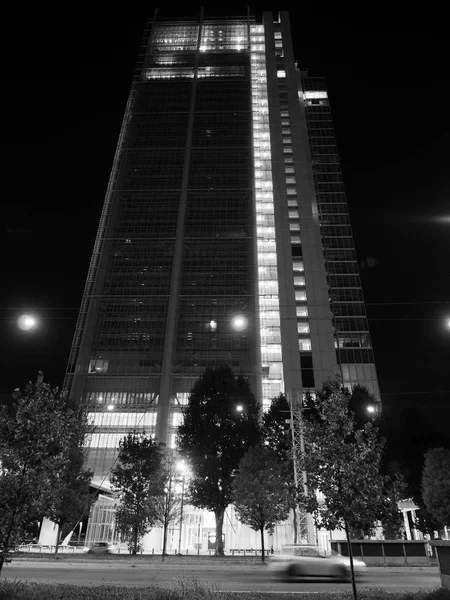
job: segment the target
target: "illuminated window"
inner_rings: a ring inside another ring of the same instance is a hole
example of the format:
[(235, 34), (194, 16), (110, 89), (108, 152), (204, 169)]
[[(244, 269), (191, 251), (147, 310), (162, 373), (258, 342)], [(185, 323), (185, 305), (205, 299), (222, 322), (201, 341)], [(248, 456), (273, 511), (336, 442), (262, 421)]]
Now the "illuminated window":
[(281, 32), (274, 32), (274, 38), (277, 39), (281, 39), (282, 37), (282, 36)]
[(286, 183), (289, 184), (296, 184), (296, 180), (295, 177), (286, 177)]
[(305, 278), (302, 276), (295, 275), (294, 278), (294, 285), (299, 286), (305, 286)]
[(93, 359), (95, 360), (90, 360), (89, 369), (89, 373), (96, 373), (100, 374), (107, 373), (108, 371), (109, 362), (108, 360), (100, 359)]
[(310, 331), (308, 323), (297, 323), (297, 329), (299, 334), (309, 334)]
[(180, 405), (188, 405), (189, 393), (177, 393), (176, 396), (176, 403)]
[(323, 99), (328, 98), (327, 92), (323, 91), (305, 91), (304, 94), (305, 99)]
[(295, 300), (303, 302), (307, 300), (306, 293), (306, 291), (297, 289), (295, 291)]
[(293, 231), (300, 231), (300, 227), (299, 222), (291, 221), (289, 224), (290, 229), (291, 233)]
[[(256, 184), (256, 226), (258, 269), (258, 279), (261, 355), (266, 381), (263, 385), (262, 405), (267, 409), (270, 404), (270, 399), (278, 395), (284, 388), (282, 380), (279, 303), (278, 295), (276, 247), (274, 223), (274, 206), (271, 164), (271, 151), (266, 73), (265, 46), (259, 39), (264, 32), (263, 27), (252, 26), (250, 43), (252, 78), (252, 105), (254, 152), (254, 172)], [(270, 372), (272, 377), (267, 377)]]
[(292, 144), (292, 139), (289, 137), (283, 137), (283, 144)]
[(287, 195), (290, 196), (296, 196), (297, 194), (297, 192), (295, 188), (288, 188), (287, 191)]
[(299, 271), (303, 272), (304, 270), (304, 265), (303, 261), (298, 259), (294, 259), (293, 262), (293, 267), (294, 271)]
[(307, 317), (308, 315), (308, 311), (307, 306), (296, 306), (296, 315), (301, 318), (303, 317)]
[(319, 105), (322, 106), (326, 103), (325, 102), (324, 100), (314, 99), (312, 100), (307, 100), (306, 103), (307, 106)]
[(277, 73), (277, 77), (280, 78), (286, 78), (286, 72), (283, 70), (278, 70)]
[(289, 117), (289, 111), (286, 111), (282, 110), (281, 112), (281, 116), (282, 118), (285, 117)]
[(177, 428), (183, 421), (183, 413), (179, 412), (174, 412), (172, 415), (172, 426)]
[(138, 428), (153, 427), (156, 423), (156, 412), (135, 412), (131, 411), (123, 412), (118, 411), (104, 412), (89, 412), (87, 416), (90, 424), (97, 427), (125, 428), (131, 430)]
[(309, 339), (303, 339), (299, 340), (299, 350), (307, 352), (307, 351), (311, 351), (311, 340)]
[(291, 244), (296, 245), (297, 245), (301, 244), (301, 240), (300, 235), (291, 234), (291, 239), (290, 237)]

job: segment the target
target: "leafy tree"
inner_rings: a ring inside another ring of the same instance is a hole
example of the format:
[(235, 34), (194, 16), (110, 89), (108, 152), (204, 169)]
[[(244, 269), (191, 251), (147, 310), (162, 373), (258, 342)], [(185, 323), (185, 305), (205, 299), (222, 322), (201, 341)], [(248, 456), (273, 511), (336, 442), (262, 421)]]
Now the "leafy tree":
[(385, 478), (385, 510), (382, 516), (381, 522), (385, 539), (403, 539), (405, 530), (404, 525), (403, 513), (399, 510), (398, 505), (399, 500), (405, 497), (406, 484), (401, 473), (387, 474)]
[(263, 416), (262, 437), (269, 448), (276, 452), (280, 464), (283, 471), (283, 475), (286, 486), (286, 494), (289, 507), (293, 514), (294, 543), (298, 542), (297, 497), (294, 477), (293, 448), (292, 434), (290, 422), (290, 406), (285, 396), (281, 394), (273, 399), (269, 408)]
[(421, 484), (423, 501), (429, 513), (442, 528), (450, 524), (450, 449), (442, 448), (433, 448), (426, 451)]
[(423, 533), (429, 535), (433, 539), (441, 527), (439, 522), (431, 515), (424, 503), (422, 497), (417, 501), (414, 497), (414, 502), (418, 507), (419, 510), (416, 512), (416, 516), (414, 520), (414, 527)]
[(207, 369), (198, 379), (191, 390), (183, 421), (178, 429), (177, 444), (181, 454), (188, 459), (192, 473), (188, 490), (191, 504), (214, 512), (216, 521), (216, 557), (224, 554), (222, 533), (223, 521), (226, 508), (233, 500), (232, 486), (239, 463), (249, 447), (258, 443), (260, 434), (258, 422), (259, 407), (247, 381), (242, 375), (236, 376), (229, 365)]
[(86, 414), (82, 411), (72, 411), (68, 418), (68, 428), (66, 442), (66, 450), (67, 458), (65, 463), (57, 474), (55, 482), (48, 494), (47, 503), (49, 507), (45, 515), (56, 523), (58, 527), (55, 554), (58, 553), (60, 538), (63, 538), (76, 527), (80, 520), (88, 511), (94, 499), (94, 495), (90, 493), (89, 485), (92, 477), (92, 471), (84, 469), (85, 455), (85, 438), (92, 428), (88, 425)]
[(134, 431), (123, 438), (119, 443), (118, 464), (111, 473), (111, 483), (115, 491), (119, 493), (120, 502), (116, 512), (116, 518), (117, 528), (123, 539), (127, 541), (131, 554), (135, 554), (139, 551), (141, 538), (151, 530), (156, 521), (155, 506), (156, 498), (164, 493), (164, 485), (162, 475), (163, 446), (145, 436), (145, 432), (139, 433)]
[[(313, 411), (305, 411), (303, 422), (303, 432), (305, 444), (305, 453), (300, 458), (301, 466), (307, 473), (308, 493), (304, 498), (304, 506), (314, 517), (316, 525), (330, 530), (342, 528), (345, 532), (348, 546), (352, 576), (353, 593), (356, 600), (356, 589), (350, 539), (350, 531), (385, 519), (396, 504), (392, 497), (392, 488), (389, 478), (381, 472), (384, 442), (373, 422), (367, 422), (360, 429), (356, 425), (353, 412), (349, 410), (351, 392), (343, 387), (339, 377), (328, 382), (318, 394)], [(323, 502), (318, 499), (318, 492), (324, 495)]]
[(0, 407), (0, 573), (5, 560), (9, 558), (11, 550), (23, 539), (29, 523), (42, 515), (51, 515), (56, 508), (57, 502), (67, 482), (64, 473), (73, 451), (73, 430), (79, 428), (80, 441), (82, 437), (83, 421), (82, 416), (70, 406), (64, 393), (44, 382), (42, 373), (39, 373), (35, 383), (29, 383), (22, 392), (17, 389), (14, 394), (14, 401), (10, 407)]
[(164, 454), (162, 465), (162, 477), (164, 485), (163, 493), (155, 498), (154, 511), (155, 509), (155, 523), (163, 526), (163, 539), (162, 560), (165, 560), (167, 544), (167, 533), (171, 524), (179, 521), (181, 514), (181, 498), (176, 488), (177, 477), (176, 458), (168, 448)]
[(240, 463), (238, 472), (234, 481), (233, 488), (234, 504), (239, 520), (261, 534), (262, 562), (265, 558), (264, 537), (264, 530), (272, 532), (277, 523), (286, 519), (289, 513), (288, 488), (284, 478), (284, 472), (276, 454), (264, 445), (259, 444), (247, 451)]

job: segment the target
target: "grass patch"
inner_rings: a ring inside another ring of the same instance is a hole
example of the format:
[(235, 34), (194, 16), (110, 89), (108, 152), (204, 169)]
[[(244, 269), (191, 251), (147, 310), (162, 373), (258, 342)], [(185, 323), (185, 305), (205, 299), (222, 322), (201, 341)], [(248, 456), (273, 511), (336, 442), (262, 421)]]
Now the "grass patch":
[[(195, 579), (180, 580), (176, 585), (166, 588), (154, 586), (142, 588), (130, 588), (106, 585), (96, 586), (81, 586), (65, 584), (45, 584), (16, 581), (0, 580), (0, 600), (242, 600), (293, 600), (293, 595), (286, 593), (261, 593), (257, 592), (245, 593), (218, 592), (214, 589), (203, 586)], [(433, 591), (413, 592), (399, 592), (389, 593), (381, 589), (359, 589), (358, 594), (359, 600), (450, 600), (450, 591), (440, 588)], [(301, 594), (301, 600), (352, 600), (352, 592), (336, 592), (338, 593), (306, 594)]]

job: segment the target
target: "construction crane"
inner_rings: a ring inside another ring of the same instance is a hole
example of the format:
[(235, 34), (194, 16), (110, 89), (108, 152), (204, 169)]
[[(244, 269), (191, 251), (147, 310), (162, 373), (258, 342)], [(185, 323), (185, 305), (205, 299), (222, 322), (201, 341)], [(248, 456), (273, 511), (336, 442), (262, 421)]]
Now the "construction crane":
[[(292, 439), (294, 481), (296, 489), (302, 484), (305, 497), (308, 493), (307, 476), (306, 471), (301, 468), (302, 460), (305, 450), (303, 430), (303, 412), (304, 408), (303, 403), (303, 392), (299, 390), (287, 390), (287, 398), (290, 409), (290, 424)], [(312, 515), (303, 511), (298, 511), (298, 521), (299, 525), (300, 539), (309, 544), (317, 544), (317, 535)]]

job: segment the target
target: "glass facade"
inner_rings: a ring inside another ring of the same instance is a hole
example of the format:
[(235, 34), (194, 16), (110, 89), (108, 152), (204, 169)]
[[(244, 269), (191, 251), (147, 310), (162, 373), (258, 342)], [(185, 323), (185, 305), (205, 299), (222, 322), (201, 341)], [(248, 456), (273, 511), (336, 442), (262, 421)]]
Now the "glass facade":
[(131, 430), (140, 430), (172, 445), (191, 386), (205, 368), (226, 363), (247, 376), (264, 409), (279, 392), (314, 390), (340, 366), (345, 383), (363, 383), (378, 396), (375, 370), (326, 89), (322, 80), (307, 77), (295, 67), (287, 13), (274, 22), (272, 14), (265, 13), (261, 21), (252, 16), (221, 18), (198, 17), (182, 20), (151, 18), (145, 32), (118, 143), (69, 360), (65, 384), (74, 402), (84, 405), (96, 429), (89, 442), (89, 466), (100, 481), (106, 478), (117, 454), (118, 439)]
[(256, 394), (261, 387), (255, 375), (259, 353), (258, 342), (255, 220), (252, 79), (249, 43), (249, 19), (199, 19), (188, 21), (151, 20), (146, 31), (123, 125), (97, 240), (66, 378), (73, 399), (86, 406), (96, 430), (90, 440), (89, 463), (99, 478), (107, 475), (118, 439), (128, 430), (143, 430), (173, 445), (176, 428), (191, 386), (204, 369), (226, 363), (248, 376)]
[(277, 245), (275, 229), (274, 199), (272, 177), (272, 154), (270, 136), (264, 29), (263, 25), (252, 25), (251, 31), (252, 100), (254, 177), (255, 195), (257, 250), (259, 322), (260, 328), (260, 342), (262, 366), (262, 405), (264, 410), (270, 406), (270, 400), (284, 391), (283, 379), (281, 336), (278, 288)]
[(349, 214), (333, 125), (331, 111), (325, 80), (321, 78), (309, 77), (304, 73), (302, 79), (302, 94), (305, 105), (311, 155), (321, 234), (335, 335), (335, 345), (338, 363), (341, 369), (344, 383), (350, 386), (359, 383), (364, 385), (379, 399), (379, 392), (372, 348), (362, 291)]

